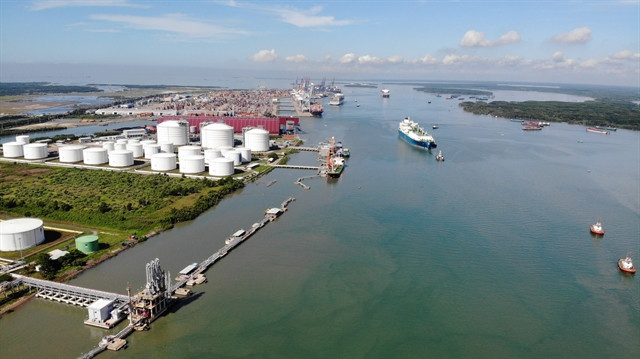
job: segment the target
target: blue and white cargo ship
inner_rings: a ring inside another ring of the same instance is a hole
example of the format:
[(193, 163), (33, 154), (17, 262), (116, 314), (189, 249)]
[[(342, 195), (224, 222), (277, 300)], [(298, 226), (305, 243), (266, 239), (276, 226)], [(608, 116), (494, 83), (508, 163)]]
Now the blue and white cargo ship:
[(433, 137), (425, 130), (417, 123), (413, 121), (407, 116), (399, 125), (398, 132), (401, 137), (412, 145), (428, 149), (436, 148), (437, 145)]

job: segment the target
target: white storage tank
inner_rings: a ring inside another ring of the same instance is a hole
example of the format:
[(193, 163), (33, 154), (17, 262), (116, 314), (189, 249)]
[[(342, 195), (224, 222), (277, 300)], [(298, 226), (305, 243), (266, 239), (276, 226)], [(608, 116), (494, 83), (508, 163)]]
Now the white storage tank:
[(103, 149), (104, 148), (108, 150), (106, 151), (113, 151), (115, 148), (115, 142), (111, 141), (107, 141), (102, 144)]
[(244, 147), (249, 148), (253, 152), (264, 152), (269, 150), (269, 132), (263, 129), (255, 128), (245, 132), (244, 137)]
[(179, 159), (186, 156), (195, 156), (203, 154), (201, 152), (202, 148), (199, 146), (191, 145), (189, 146), (182, 146), (178, 148), (178, 157)]
[(84, 164), (91, 165), (100, 165), (108, 163), (108, 155), (109, 151), (105, 148), (95, 147), (91, 147), (83, 150)]
[(174, 147), (173, 143), (167, 142), (159, 142), (162, 154), (163, 153), (174, 153)]
[(133, 159), (133, 152), (129, 150), (115, 150), (108, 153), (109, 161), (109, 166), (114, 167), (123, 167), (132, 166), (134, 162)]
[(166, 121), (157, 125), (157, 141), (160, 143), (165, 142), (169, 142), (177, 146), (186, 145), (188, 142), (188, 121)]
[(179, 169), (180, 173), (192, 174), (204, 172), (205, 168), (204, 160), (204, 156), (200, 155), (190, 155), (184, 156), (179, 158)]
[(175, 170), (177, 166), (176, 165), (176, 154), (172, 153), (158, 153), (151, 156), (151, 169), (154, 171), (168, 171)]
[(129, 143), (126, 145), (126, 149), (132, 151), (134, 159), (135, 158), (139, 158), (144, 156), (144, 154), (143, 145), (139, 143)]
[(127, 144), (125, 143), (115, 143), (114, 148), (114, 150), (121, 151), (126, 149)]
[(18, 135), (20, 136), (16, 136), (16, 142), (24, 144), (28, 144), (30, 143), (30, 139), (29, 135)]
[(222, 157), (220, 150), (216, 149), (206, 149), (204, 152), (205, 159), (205, 163), (207, 164), (211, 164), (211, 160), (215, 159), (213, 158), (218, 158)]
[(213, 148), (226, 146), (233, 147), (234, 142), (233, 137), (234, 131), (232, 126), (227, 125), (223, 123), (212, 123), (201, 128), (201, 143), (202, 147), (207, 148)]
[(24, 145), (23, 143), (15, 142), (8, 142), (3, 144), (3, 156), (7, 158), (16, 158), (23, 157), (24, 153), (23, 147)]
[(140, 140), (138, 139), (127, 139), (127, 144), (139, 144), (140, 142)]
[(65, 146), (59, 147), (58, 151), (59, 155), (59, 161), (65, 163), (70, 163), (81, 162), (83, 159), (83, 151), (85, 148), (85, 146), (79, 145), (67, 145)]
[(216, 158), (212, 160), (209, 169), (209, 174), (213, 176), (223, 177), (233, 175), (234, 171), (233, 160), (228, 158), (220, 157), (221, 158)]
[(117, 139), (116, 142), (118, 144), (125, 144), (125, 146), (128, 142), (128, 140), (126, 139)]
[(245, 163), (251, 162), (252, 158), (251, 149), (244, 147), (237, 147), (239, 148), (235, 148), (235, 150), (240, 152), (241, 154), (241, 160), (244, 164)]
[(139, 143), (143, 145), (143, 148), (147, 146), (147, 145), (156, 144), (156, 141), (155, 140), (151, 140), (147, 139), (148, 140), (141, 140)]
[(144, 150), (144, 157), (147, 159), (151, 159), (151, 157), (155, 154), (160, 153), (161, 149), (161, 146), (157, 144), (148, 144), (143, 146)]
[(34, 218), (19, 218), (0, 222), (0, 251), (15, 251), (30, 248), (44, 242), (45, 238), (42, 220)]
[(242, 161), (241, 160), (241, 153), (238, 151), (234, 150), (230, 150), (230, 151), (225, 152), (224, 157), (228, 158), (233, 160), (233, 165), (236, 166), (240, 165)]
[(39, 159), (43, 159), (47, 157), (48, 153), (47, 144), (43, 143), (33, 143), (31, 144), (25, 144), (23, 147), (24, 158), (30, 160)]

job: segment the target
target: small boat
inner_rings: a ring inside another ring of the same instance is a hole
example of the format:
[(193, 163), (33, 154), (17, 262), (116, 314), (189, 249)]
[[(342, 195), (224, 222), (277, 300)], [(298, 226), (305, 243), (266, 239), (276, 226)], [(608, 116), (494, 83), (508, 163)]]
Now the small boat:
[(610, 131), (608, 130), (601, 129), (593, 127), (589, 127), (585, 130), (588, 132), (603, 134), (610, 134)]
[(620, 270), (626, 273), (630, 273), (632, 274), (636, 272), (636, 268), (634, 267), (630, 256), (628, 256), (624, 258), (620, 258), (618, 261), (618, 266)]
[(597, 129), (604, 130), (613, 131), (617, 131), (617, 128), (616, 127), (604, 126), (596, 126)]
[(438, 129), (439, 127), (439, 125), (437, 124), (433, 124), (432, 128), (434, 129)]
[(442, 151), (440, 150), (438, 154), (435, 157), (436, 160), (441, 162), (445, 160), (444, 156), (442, 155)]
[(590, 229), (591, 233), (598, 235), (604, 235), (605, 233), (605, 232), (600, 219), (598, 219), (598, 221), (590, 226)]
[(389, 98), (390, 96), (390, 90), (388, 89), (382, 89), (381, 92), (381, 96), (384, 98)]

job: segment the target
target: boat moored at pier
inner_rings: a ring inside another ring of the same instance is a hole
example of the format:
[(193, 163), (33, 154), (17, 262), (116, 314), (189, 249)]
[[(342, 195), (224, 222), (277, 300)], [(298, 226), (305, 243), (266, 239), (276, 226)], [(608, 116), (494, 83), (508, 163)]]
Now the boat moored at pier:
[(401, 138), (402, 138), (411, 144), (418, 147), (429, 149), (436, 148), (437, 145), (433, 137), (416, 122), (412, 121), (409, 116), (405, 118), (405, 119), (401, 121), (398, 128), (398, 132)]

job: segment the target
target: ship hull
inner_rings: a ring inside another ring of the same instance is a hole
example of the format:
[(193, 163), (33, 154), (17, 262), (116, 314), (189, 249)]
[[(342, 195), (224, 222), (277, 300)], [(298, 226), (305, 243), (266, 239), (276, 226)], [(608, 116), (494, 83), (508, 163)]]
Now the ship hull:
[(412, 145), (418, 147), (422, 148), (429, 149), (429, 150), (437, 147), (437, 144), (433, 142), (418, 141), (412, 138), (403, 132), (399, 130), (398, 132), (400, 137)]

